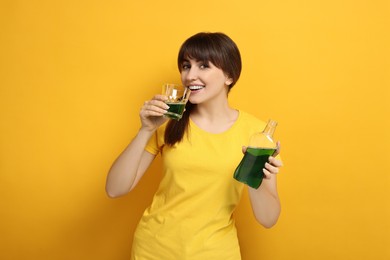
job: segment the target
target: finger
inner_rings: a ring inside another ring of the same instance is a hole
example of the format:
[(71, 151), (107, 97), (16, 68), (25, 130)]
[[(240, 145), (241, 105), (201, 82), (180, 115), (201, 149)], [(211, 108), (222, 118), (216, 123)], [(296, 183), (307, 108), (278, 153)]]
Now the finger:
[(272, 174), (278, 174), (279, 172), (279, 168), (274, 166), (269, 163), (265, 163), (265, 169)]
[(270, 173), (267, 169), (263, 168), (263, 174), (264, 174), (263, 178), (266, 179), (270, 179), (272, 175), (272, 173)]
[(147, 104), (145, 104), (141, 109), (140, 114), (145, 117), (152, 116), (160, 116), (164, 115), (167, 111), (166, 109), (158, 107), (153, 105)]
[(157, 116), (163, 116), (165, 113), (153, 111), (144, 111), (141, 113), (141, 117), (146, 118), (153, 116), (159, 117)]
[(146, 118), (152, 116), (163, 116), (167, 111), (163, 109), (158, 108), (152, 109), (143, 108), (140, 112), (140, 116), (143, 118)]
[(156, 106), (162, 108), (168, 109), (169, 107), (166, 103), (160, 100), (154, 99), (147, 101), (144, 103), (144, 107), (145, 105), (148, 106)]
[(141, 110), (148, 111), (163, 112), (161, 113), (166, 112), (166, 111), (169, 107), (168, 105), (161, 101), (153, 100), (150, 101), (146, 101), (141, 109)]
[(242, 153), (245, 153), (247, 149), (247, 147), (246, 146), (242, 146)]
[(282, 167), (283, 165), (282, 161), (279, 160), (272, 156), (270, 156), (268, 160), (269, 163), (276, 167)]
[(157, 100), (164, 101), (168, 100), (168, 97), (166, 95), (159, 94), (155, 95), (152, 99), (153, 100)]
[(280, 153), (281, 148), (280, 141), (277, 141), (276, 149), (274, 153), (273, 154), (274, 158), (275, 157)]

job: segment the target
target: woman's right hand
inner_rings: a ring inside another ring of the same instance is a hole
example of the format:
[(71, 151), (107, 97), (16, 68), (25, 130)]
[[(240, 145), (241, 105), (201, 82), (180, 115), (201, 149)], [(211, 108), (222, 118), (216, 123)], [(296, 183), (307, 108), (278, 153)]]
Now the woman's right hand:
[(145, 101), (140, 111), (140, 117), (142, 125), (142, 129), (143, 128), (149, 131), (154, 131), (161, 125), (169, 119), (165, 117), (164, 116), (164, 115), (169, 107), (164, 101), (168, 98), (164, 95), (155, 95), (151, 100), (147, 101)]

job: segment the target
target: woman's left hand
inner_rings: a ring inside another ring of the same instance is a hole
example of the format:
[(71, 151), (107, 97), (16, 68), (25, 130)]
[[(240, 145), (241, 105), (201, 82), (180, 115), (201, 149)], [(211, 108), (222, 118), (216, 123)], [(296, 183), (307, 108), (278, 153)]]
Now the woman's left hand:
[(276, 159), (276, 157), (280, 152), (281, 146), (279, 140), (277, 143), (277, 148), (275, 152), (272, 156), (269, 157), (268, 161), (265, 165), (265, 168), (263, 168), (264, 178), (267, 179), (271, 178), (272, 174), (278, 174), (279, 172), (279, 168), (283, 166), (282, 162), (280, 160)]
[[(280, 152), (281, 148), (280, 143), (278, 140), (276, 150), (273, 155), (269, 157), (268, 161), (265, 165), (265, 168), (262, 169), (264, 176), (265, 179), (270, 179), (272, 175), (272, 174), (276, 174), (279, 173), (279, 168), (283, 166), (282, 162), (280, 160), (276, 159), (276, 157)], [(245, 153), (247, 148), (248, 147), (243, 146), (242, 148), (242, 152)]]

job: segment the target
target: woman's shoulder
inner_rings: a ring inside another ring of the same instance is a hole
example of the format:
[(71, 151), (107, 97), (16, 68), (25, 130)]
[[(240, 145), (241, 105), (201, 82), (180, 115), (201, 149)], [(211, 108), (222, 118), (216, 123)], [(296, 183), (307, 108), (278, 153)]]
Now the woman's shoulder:
[(254, 115), (242, 110), (239, 110), (240, 114), (240, 122), (242, 122), (244, 124), (255, 125), (253, 126), (264, 127), (266, 124), (266, 122), (262, 120), (255, 116)]

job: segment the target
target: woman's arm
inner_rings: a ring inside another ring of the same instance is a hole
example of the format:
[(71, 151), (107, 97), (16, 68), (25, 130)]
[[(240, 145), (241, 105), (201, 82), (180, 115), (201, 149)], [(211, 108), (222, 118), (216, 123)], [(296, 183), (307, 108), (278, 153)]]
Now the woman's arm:
[(115, 161), (109, 171), (106, 182), (106, 192), (110, 198), (114, 198), (122, 196), (131, 191), (136, 185), (152, 162), (155, 156), (145, 150), (146, 145), (159, 126), (163, 124), (168, 118), (163, 117), (168, 107), (164, 102), (167, 98), (161, 95), (157, 95), (151, 100), (145, 102), (140, 112), (140, 117), (142, 126), (137, 134), (131, 142)]
[(279, 171), (279, 167), (282, 167), (282, 162), (274, 157), (280, 152), (280, 143), (278, 142), (277, 146), (277, 150), (275, 154), (269, 158), (269, 161), (266, 165), (264, 171), (264, 177), (262, 183), (258, 189), (256, 189), (249, 187), (249, 195), (252, 207), (253, 212), (256, 219), (261, 225), (267, 228), (270, 228), (275, 225), (279, 217), (281, 209), (279, 198), (277, 190), (277, 184), (276, 175)]
[(106, 192), (110, 198), (115, 198), (125, 195), (133, 189), (152, 162), (155, 157), (156, 156), (144, 150), (148, 141), (153, 133), (141, 129), (132, 141), (115, 161), (111, 167), (108, 174), (106, 184)]

